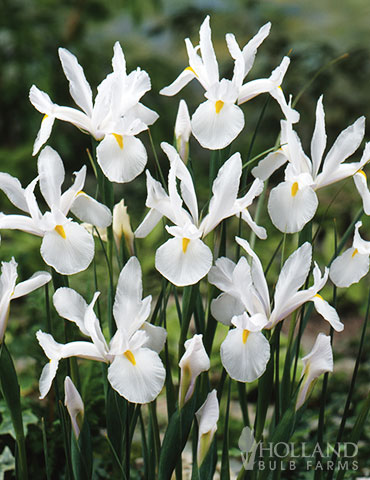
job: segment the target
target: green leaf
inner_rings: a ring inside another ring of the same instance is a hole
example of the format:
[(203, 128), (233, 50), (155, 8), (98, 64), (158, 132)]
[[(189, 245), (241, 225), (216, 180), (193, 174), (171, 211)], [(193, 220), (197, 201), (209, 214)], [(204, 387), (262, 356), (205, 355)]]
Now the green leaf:
[(20, 400), (20, 390), (16, 373), (12, 359), (5, 343), (2, 343), (0, 351), (0, 377), (1, 391), (9, 410), (15, 434), (17, 446), (16, 455), (16, 475), (18, 479), (28, 479), (27, 468), (27, 464), (22, 416)]
[(196, 402), (196, 394), (187, 402), (181, 410), (177, 409), (171, 417), (167, 428), (165, 434), (162, 445), (159, 461), (159, 468), (158, 477), (162, 480), (170, 480), (173, 472), (184, 448), (189, 435), (195, 412)]

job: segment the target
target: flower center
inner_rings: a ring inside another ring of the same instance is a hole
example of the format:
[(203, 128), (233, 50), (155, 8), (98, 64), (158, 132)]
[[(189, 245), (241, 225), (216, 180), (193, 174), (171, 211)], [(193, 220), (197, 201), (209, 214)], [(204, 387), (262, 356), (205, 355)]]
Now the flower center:
[(124, 352), (124, 356), (134, 365), (136, 365), (136, 361), (134, 356), (132, 352), (129, 350), (128, 350)]
[(55, 228), (55, 230), (64, 240), (66, 237), (65, 231), (62, 225), (56, 225)]
[(182, 241), (182, 247), (183, 253), (186, 253), (188, 246), (190, 242), (190, 239), (188, 238), (183, 238)]
[(121, 150), (122, 148), (123, 150), (123, 136), (119, 134), (113, 133), (112, 134), (115, 138)]
[(219, 101), (216, 101), (215, 105), (215, 109), (217, 114), (220, 112), (224, 105), (224, 102), (221, 100), (217, 100)]
[(250, 333), (250, 331), (246, 329), (243, 330), (243, 335), (242, 340), (243, 338), (243, 344), (245, 344), (247, 340)]
[(297, 193), (299, 188), (298, 186), (298, 182), (294, 182), (291, 188), (291, 194), (293, 198)]

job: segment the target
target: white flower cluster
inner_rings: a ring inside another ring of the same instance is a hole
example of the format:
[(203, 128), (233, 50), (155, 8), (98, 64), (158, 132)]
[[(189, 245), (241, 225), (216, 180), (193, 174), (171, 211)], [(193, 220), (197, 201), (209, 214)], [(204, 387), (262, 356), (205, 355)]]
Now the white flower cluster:
[[(88, 340), (59, 344), (50, 334), (38, 331), (37, 338), (49, 360), (42, 372), (40, 383), (41, 398), (45, 397), (57, 372), (59, 360), (73, 356), (96, 360), (108, 364), (108, 379), (112, 387), (131, 403), (147, 403), (155, 399), (163, 388), (166, 372), (159, 355), (166, 341), (166, 331), (147, 322), (150, 312), (151, 296), (142, 299), (141, 267), (134, 253), (133, 239), (146, 237), (163, 218), (171, 224), (165, 227), (171, 237), (156, 250), (155, 266), (162, 276), (177, 287), (194, 285), (208, 274), (208, 281), (222, 292), (210, 304), (212, 317), (231, 328), (221, 346), (221, 361), (230, 377), (240, 382), (252, 382), (262, 375), (270, 358), (270, 343), (265, 334), (307, 302), (313, 302), (315, 309), (337, 331), (344, 330), (338, 314), (319, 294), (329, 278), (338, 286), (348, 286), (366, 274), (369, 268), (370, 245), (359, 236), (360, 221), (356, 226), (353, 247), (343, 253), (322, 273), (315, 261), (313, 271), (313, 285), (302, 288), (309, 278), (313, 253), (311, 244), (303, 243), (285, 262), (278, 277), (272, 302), (260, 259), (245, 239), (236, 237), (235, 241), (247, 252), (236, 263), (227, 257), (217, 258), (213, 266), (213, 254), (205, 239), (225, 219), (236, 216), (245, 222), (260, 240), (267, 239), (267, 231), (254, 221), (248, 209), (264, 189), (264, 184), (276, 170), (286, 164), (284, 180), (270, 191), (267, 209), (274, 226), (285, 234), (299, 232), (314, 216), (318, 207), (317, 190), (352, 176), (363, 201), (365, 213), (370, 215), (370, 196), (363, 168), (370, 158), (370, 142), (366, 145), (360, 161), (344, 163), (359, 148), (364, 136), (365, 121), (363, 117), (341, 132), (325, 157), (326, 138), (322, 95), (318, 101), (310, 157), (305, 154), (293, 125), (299, 121), (299, 115), (286, 100), (281, 88), (290, 60), (285, 56), (269, 77), (243, 83), (253, 65), (257, 50), (269, 33), (271, 24), (266, 24), (241, 50), (233, 34), (226, 35), (227, 46), (234, 64), (232, 80), (221, 78), (211, 39), (210, 19), (208, 15), (200, 27), (200, 44), (194, 47), (189, 38), (185, 40), (190, 63), (172, 84), (162, 89), (160, 94), (174, 96), (193, 79), (197, 79), (205, 91), (205, 99), (190, 117), (186, 103), (181, 101), (175, 129), (177, 149), (167, 143), (160, 144), (169, 161), (168, 184), (164, 185), (146, 171), (148, 213), (133, 235), (124, 205), (120, 203), (112, 213), (109, 208), (83, 192), (86, 174), (86, 165), (76, 172), (74, 183), (62, 193), (65, 172), (62, 160), (52, 148), (45, 146), (37, 159), (38, 176), (24, 189), (16, 178), (0, 172), (0, 188), (23, 214), (0, 215), (0, 229), (22, 230), (42, 238), (41, 255), (45, 263), (62, 275), (72, 275), (87, 269), (94, 256), (93, 231), (98, 231), (103, 239), (113, 220), (113, 233), (118, 246), (123, 233), (131, 256), (119, 275), (113, 310), (117, 331), (107, 343), (94, 309), (99, 293), (95, 293), (90, 304), (71, 288), (58, 288), (53, 297), (54, 306), (60, 317), (74, 323)], [(120, 45), (116, 42), (112, 62), (113, 70), (99, 85), (94, 103), (91, 88), (75, 56), (65, 49), (59, 49), (59, 55), (72, 97), (79, 109), (54, 104), (47, 94), (32, 85), (30, 101), (44, 115), (32, 154), (37, 154), (50, 135), (55, 119), (70, 122), (99, 142), (96, 151), (97, 164), (109, 181), (120, 183), (130, 182), (143, 172), (147, 161), (147, 151), (138, 136), (158, 119), (158, 115), (139, 101), (151, 87), (149, 75), (138, 68), (127, 75), (125, 59)], [(201, 216), (192, 175), (187, 166), (191, 134), (206, 149), (217, 150), (228, 146), (244, 129), (244, 115), (240, 106), (261, 93), (269, 93), (278, 103), (285, 118), (281, 122), (280, 149), (266, 156), (251, 172), (255, 178), (248, 191), (241, 193), (242, 155), (236, 152), (226, 160), (215, 176), (207, 213)], [(185, 343), (186, 352), (180, 361), (181, 375), (179, 402), (180, 407), (192, 396), (197, 376), (209, 368), (210, 362), (199, 333)], [(334, 369), (330, 338), (320, 333), (311, 353), (303, 359), (305, 369), (296, 408), (303, 404), (313, 380), (322, 373)], [(4, 334), (10, 300), (25, 294), (49, 281), (50, 274), (42, 272), (15, 287), (16, 265), (13, 260), (2, 267), (1, 286), (1, 340)], [(198, 412), (200, 445), (202, 436), (213, 437), (218, 417), (216, 392), (211, 392), (202, 408)], [(66, 383), (67, 399), (75, 432), (79, 432), (76, 417), (83, 408), (82, 400), (68, 379)], [(41, 211), (34, 192), (37, 183), (47, 206), (47, 211)], [(94, 227), (77, 223), (71, 214)], [(200, 446), (197, 454), (200, 462), (205, 456)]]

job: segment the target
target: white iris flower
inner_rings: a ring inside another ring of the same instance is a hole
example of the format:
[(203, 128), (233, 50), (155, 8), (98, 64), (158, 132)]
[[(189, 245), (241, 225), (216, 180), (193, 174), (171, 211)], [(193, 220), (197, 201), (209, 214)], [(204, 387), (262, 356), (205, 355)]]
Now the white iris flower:
[(41, 271), (35, 273), (32, 277), (25, 281), (21, 282), (16, 285), (17, 275), (17, 263), (13, 257), (10, 262), (1, 262), (0, 289), (0, 344), (2, 343), (6, 330), (9, 314), (11, 300), (24, 296), (49, 282), (51, 280), (51, 276), (49, 273)]
[(221, 359), (225, 368), (233, 379), (244, 382), (250, 382), (258, 378), (263, 374), (270, 356), (270, 344), (261, 332), (262, 329), (271, 329), (279, 322), (286, 318), (306, 302), (312, 301), (318, 313), (324, 317), (336, 331), (342, 331), (344, 327), (340, 321), (336, 310), (325, 301), (318, 292), (323, 288), (327, 280), (329, 271), (326, 267), (323, 277), (316, 263), (313, 272), (314, 284), (306, 290), (299, 290), (305, 282), (310, 270), (312, 255), (312, 246), (306, 242), (287, 259), (281, 271), (276, 285), (274, 297), (274, 305), (271, 309), (268, 287), (260, 260), (251, 248), (247, 241), (236, 237), (236, 240), (252, 258), (251, 266), (243, 256), (237, 264), (226, 258), (221, 258), (216, 261), (216, 265), (209, 271), (208, 280), (223, 292), (211, 304), (212, 315), (219, 321), (227, 325), (235, 325), (235, 329), (230, 330), (225, 340), (221, 346)]
[[(55, 150), (49, 147), (45, 147), (40, 154), (38, 161), (38, 177), (24, 190), (17, 179), (5, 173), (0, 173), (0, 189), (4, 191), (12, 203), (28, 215), (6, 215), (0, 212), (0, 229), (12, 229), (21, 230), (42, 237), (41, 255), (45, 263), (53, 267), (57, 272), (67, 275), (74, 274), (86, 269), (92, 261), (94, 254), (94, 241), (92, 236), (81, 226), (67, 217), (69, 211), (76, 215), (79, 219), (103, 228), (111, 224), (112, 218), (110, 210), (82, 191), (86, 175), (86, 166), (82, 167), (76, 174), (74, 184), (62, 194), (61, 187), (65, 178), (65, 172), (62, 160)], [(33, 192), (38, 181), (41, 192), (50, 210), (43, 214), (40, 210)]]
[(119, 277), (113, 309), (113, 313), (117, 329), (108, 346), (93, 308), (100, 292), (96, 292), (92, 301), (88, 306), (85, 301), (78, 293), (69, 288), (61, 288), (56, 291), (53, 298), (55, 308), (60, 316), (76, 324), (83, 335), (89, 337), (91, 341), (77, 341), (64, 344), (57, 343), (50, 334), (38, 331), (37, 336), (39, 342), (50, 361), (45, 365), (40, 378), (40, 398), (44, 398), (47, 394), (58, 369), (59, 360), (73, 356), (109, 363), (108, 374), (108, 379), (112, 387), (122, 396), (130, 402), (143, 404), (153, 401), (161, 391), (165, 381), (165, 370), (159, 355), (166, 339), (166, 332), (163, 328), (152, 325), (146, 322), (150, 312), (151, 296), (142, 299), (142, 277), (140, 265), (136, 257), (131, 257), (121, 272)]
[(324, 187), (354, 175), (370, 160), (370, 143), (367, 143), (360, 162), (348, 163), (342, 163), (357, 150), (364, 136), (365, 130), (365, 118), (361, 117), (349, 127), (341, 132), (323, 160), (323, 156), (326, 145), (326, 136), (322, 95), (317, 102), (315, 127), (311, 143), (311, 159), (308, 158), (304, 152), (298, 136), (292, 127), (292, 122), (281, 120), (281, 149), (276, 152), (270, 154), (264, 159), (251, 171), (255, 177), (265, 180), (278, 168), (288, 162), (285, 172), (285, 181), (271, 190), (268, 205), (269, 214), (274, 225), (282, 232), (293, 233), (300, 231), (314, 216), (318, 206), (316, 191)]
[[(220, 169), (212, 187), (213, 196), (210, 201), (208, 213), (201, 222), (199, 221), (197, 200), (191, 175), (173, 147), (165, 143), (160, 144), (170, 160), (170, 169), (168, 179), (168, 195), (160, 183), (152, 178), (147, 170), (147, 194), (146, 206), (151, 209), (135, 233), (136, 238), (142, 238), (149, 234), (164, 215), (175, 225), (165, 228), (174, 238), (169, 240), (157, 250), (155, 260), (156, 269), (172, 283), (178, 286), (193, 285), (207, 274), (212, 264), (212, 253), (208, 246), (202, 241), (222, 220), (231, 216), (241, 214), (242, 218), (260, 238), (267, 238), (265, 229), (255, 224), (247, 209), (251, 204), (254, 198), (262, 192), (263, 182), (256, 179), (247, 193), (242, 198), (237, 198), (242, 170), (242, 164), (240, 154), (236, 153), (230, 157)], [(176, 179), (180, 180), (181, 198), (177, 190)], [(184, 202), (187, 208), (183, 207)]]
[(53, 124), (55, 118), (71, 123), (83, 131), (91, 135), (101, 143), (97, 148), (97, 160), (103, 172), (111, 181), (121, 183), (130, 182), (143, 171), (147, 161), (147, 155), (144, 145), (136, 136), (157, 120), (158, 114), (140, 103), (140, 99), (151, 87), (150, 79), (147, 73), (138, 68), (129, 74), (126, 73), (126, 63), (120, 44), (116, 41), (112, 62), (113, 72), (106, 77), (98, 87), (94, 104), (92, 98), (92, 90), (85, 77), (83, 69), (79, 64), (76, 57), (66, 49), (59, 48), (59, 56), (65, 75), (69, 82), (71, 96), (81, 110), (57, 105), (52, 102), (49, 96), (33, 85), (30, 91), (30, 100), (34, 107), (44, 115), (38, 135), (34, 145), (33, 155), (36, 155), (40, 148), (49, 138)]
[(272, 24), (268, 23), (259, 30), (256, 36), (251, 39), (245, 47), (241, 50), (233, 34), (226, 34), (227, 45), (234, 62), (233, 80), (219, 79), (219, 69), (211, 39), (210, 19), (208, 15), (200, 27), (200, 41), (198, 46), (194, 47), (189, 39), (185, 39), (186, 46), (189, 59), (189, 65), (172, 84), (162, 89), (160, 93), (164, 95), (171, 96), (176, 94), (193, 79), (197, 79), (205, 90), (206, 101), (200, 105), (192, 116), (191, 125), (192, 133), (202, 146), (212, 150), (224, 148), (236, 138), (244, 127), (244, 115), (242, 111), (235, 103), (241, 104), (262, 93), (268, 92), (278, 101), (285, 116), (293, 123), (298, 122), (299, 116), (287, 103), (280, 87), (290, 61), (288, 57), (284, 57), (281, 65), (274, 70), (269, 79), (259, 79), (243, 84), (245, 78), (253, 65), (257, 49), (268, 35)]

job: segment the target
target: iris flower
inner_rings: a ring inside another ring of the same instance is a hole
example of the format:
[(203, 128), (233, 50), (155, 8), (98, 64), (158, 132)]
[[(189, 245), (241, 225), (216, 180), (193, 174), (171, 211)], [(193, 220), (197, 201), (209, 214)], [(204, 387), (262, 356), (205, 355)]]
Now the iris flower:
[(165, 370), (158, 354), (162, 350), (166, 337), (166, 332), (163, 328), (154, 326), (146, 322), (150, 312), (151, 296), (142, 299), (142, 278), (140, 265), (136, 257), (131, 257), (121, 272), (118, 281), (113, 309), (113, 314), (117, 329), (108, 346), (93, 308), (100, 292), (95, 293), (92, 302), (88, 305), (78, 293), (69, 288), (61, 288), (56, 291), (53, 298), (54, 306), (60, 316), (76, 324), (83, 335), (89, 337), (91, 341), (77, 341), (64, 344), (57, 343), (50, 334), (38, 330), (37, 337), (39, 342), (49, 360), (43, 369), (40, 379), (40, 398), (44, 398), (47, 394), (58, 369), (58, 364), (61, 359), (73, 356), (95, 360), (109, 364), (108, 371), (108, 379), (112, 387), (122, 396), (130, 402), (143, 404), (150, 402), (156, 398), (162, 389), (165, 378)]
[(310, 270), (312, 254), (312, 246), (306, 242), (287, 259), (281, 271), (276, 285), (274, 297), (274, 305), (271, 309), (268, 288), (261, 263), (259, 259), (246, 240), (236, 237), (237, 241), (252, 259), (251, 266), (243, 256), (237, 264), (226, 258), (218, 259), (208, 275), (209, 282), (224, 292), (211, 303), (211, 314), (219, 321), (227, 325), (233, 325), (237, 328), (230, 330), (221, 347), (221, 360), (226, 370), (233, 379), (244, 382), (252, 382), (263, 374), (270, 356), (270, 348), (269, 343), (262, 333), (262, 329), (270, 329), (288, 316), (306, 302), (312, 301), (318, 313), (324, 317), (336, 331), (343, 331), (343, 325), (340, 321), (335, 309), (326, 302), (318, 292), (322, 289), (328, 278), (328, 268), (322, 276), (319, 268), (316, 263), (313, 272), (314, 284), (306, 290), (299, 290), (305, 282)]
[[(27, 188), (23, 189), (19, 180), (5, 173), (0, 173), (0, 189), (4, 191), (12, 203), (28, 215), (6, 215), (0, 212), (0, 229), (12, 229), (21, 230), (43, 238), (41, 246), (41, 255), (45, 263), (53, 267), (57, 272), (67, 275), (74, 274), (86, 269), (92, 261), (94, 254), (94, 241), (92, 236), (80, 225), (67, 217), (69, 211), (76, 215), (79, 219), (103, 228), (111, 224), (112, 217), (109, 209), (92, 198), (82, 191), (86, 175), (86, 169), (84, 165), (75, 175), (75, 180), (72, 186), (62, 194), (61, 187), (65, 178), (65, 172), (63, 163), (56, 151), (49, 147), (45, 147), (40, 154), (38, 161), (38, 177), (32, 181)], [(38, 181), (41, 192), (50, 210), (43, 214), (40, 210), (33, 192)]]
[(156, 113), (140, 103), (140, 99), (151, 87), (150, 79), (147, 73), (138, 68), (127, 75), (125, 58), (120, 45), (117, 41), (114, 46), (114, 53), (112, 61), (113, 72), (106, 77), (97, 88), (98, 92), (93, 104), (91, 88), (86, 79), (83, 70), (75, 56), (64, 48), (59, 48), (59, 56), (65, 75), (69, 82), (70, 93), (76, 104), (81, 110), (57, 105), (53, 103), (48, 95), (33, 85), (30, 91), (30, 100), (34, 107), (44, 115), (39, 132), (34, 145), (33, 154), (36, 155), (40, 148), (49, 138), (55, 118), (71, 123), (84, 132), (89, 134), (100, 142), (97, 148), (97, 160), (103, 172), (111, 181), (122, 183), (129, 182), (143, 171), (147, 160), (147, 155), (144, 145), (136, 136), (155, 122), (158, 117)]
[[(151, 209), (136, 231), (135, 236), (139, 238), (146, 237), (164, 215), (175, 225), (165, 228), (173, 237), (157, 250), (155, 260), (156, 269), (172, 283), (178, 286), (193, 285), (207, 274), (212, 264), (212, 253), (208, 246), (202, 241), (222, 220), (231, 216), (241, 214), (242, 218), (256, 233), (261, 238), (267, 238), (265, 229), (255, 224), (246, 208), (251, 205), (254, 198), (262, 192), (263, 184), (260, 180), (256, 179), (247, 193), (242, 198), (237, 198), (242, 170), (242, 164), (240, 154), (236, 153), (230, 157), (220, 169), (212, 187), (213, 196), (210, 201), (208, 213), (200, 223), (199, 219), (197, 199), (191, 175), (173, 147), (163, 142), (162, 147), (170, 161), (170, 169), (168, 179), (168, 195), (159, 182), (153, 179), (147, 170), (147, 195), (146, 206)], [(176, 178), (180, 181), (181, 197), (177, 191)]]
[(51, 276), (49, 273), (41, 271), (35, 273), (32, 277), (25, 281), (21, 282), (16, 285), (17, 275), (17, 263), (13, 257), (10, 262), (1, 262), (0, 289), (0, 345), (2, 342), (4, 337), (9, 315), (10, 305), (11, 300), (24, 296), (49, 282), (51, 280)]
[(81, 397), (77, 389), (69, 376), (66, 376), (64, 384), (65, 394), (65, 399), (64, 403), (70, 416), (71, 421), (71, 425), (76, 438), (78, 439), (80, 434), (81, 429), (83, 424), (84, 414), (84, 405)]
[(269, 79), (259, 79), (243, 84), (245, 78), (253, 65), (257, 49), (268, 35), (272, 24), (268, 23), (259, 30), (256, 36), (251, 39), (242, 51), (232, 33), (226, 35), (227, 46), (234, 61), (234, 68), (232, 80), (219, 78), (219, 69), (211, 39), (210, 19), (208, 15), (200, 27), (200, 41), (198, 46), (194, 47), (189, 39), (185, 39), (186, 46), (189, 59), (189, 65), (172, 84), (162, 89), (160, 93), (164, 95), (171, 96), (176, 94), (193, 79), (196, 78), (205, 90), (206, 101), (199, 106), (192, 117), (191, 123), (192, 133), (202, 146), (212, 150), (224, 148), (236, 138), (244, 127), (244, 116), (242, 111), (236, 104), (241, 104), (262, 93), (268, 92), (277, 100), (287, 118), (294, 123), (298, 121), (299, 115), (287, 103), (280, 87), (290, 61), (288, 57), (284, 57), (281, 65), (274, 70)]
[(357, 150), (364, 136), (365, 130), (365, 118), (361, 117), (350, 126), (341, 132), (323, 160), (323, 156), (326, 145), (326, 136), (323, 104), (321, 95), (317, 103), (316, 112), (316, 122), (311, 144), (311, 159), (307, 157), (303, 150), (298, 136), (292, 127), (292, 122), (281, 120), (281, 149), (276, 152), (270, 154), (264, 159), (251, 171), (255, 177), (265, 180), (278, 168), (288, 162), (285, 172), (285, 180), (277, 186), (271, 190), (268, 205), (269, 214), (274, 225), (282, 232), (293, 233), (300, 231), (314, 216), (318, 206), (316, 191), (322, 188), (353, 175), (358, 171), (370, 160), (370, 141), (366, 145), (360, 162), (348, 163), (342, 163)]
[(330, 267), (330, 280), (338, 287), (348, 287), (354, 283), (356, 283), (368, 273), (370, 262), (370, 242), (362, 239), (359, 233), (359, 230), (362, 225), (361, 220), (355, 224), (355, 230), (352, 247), (348, 249), (333, 261)]

